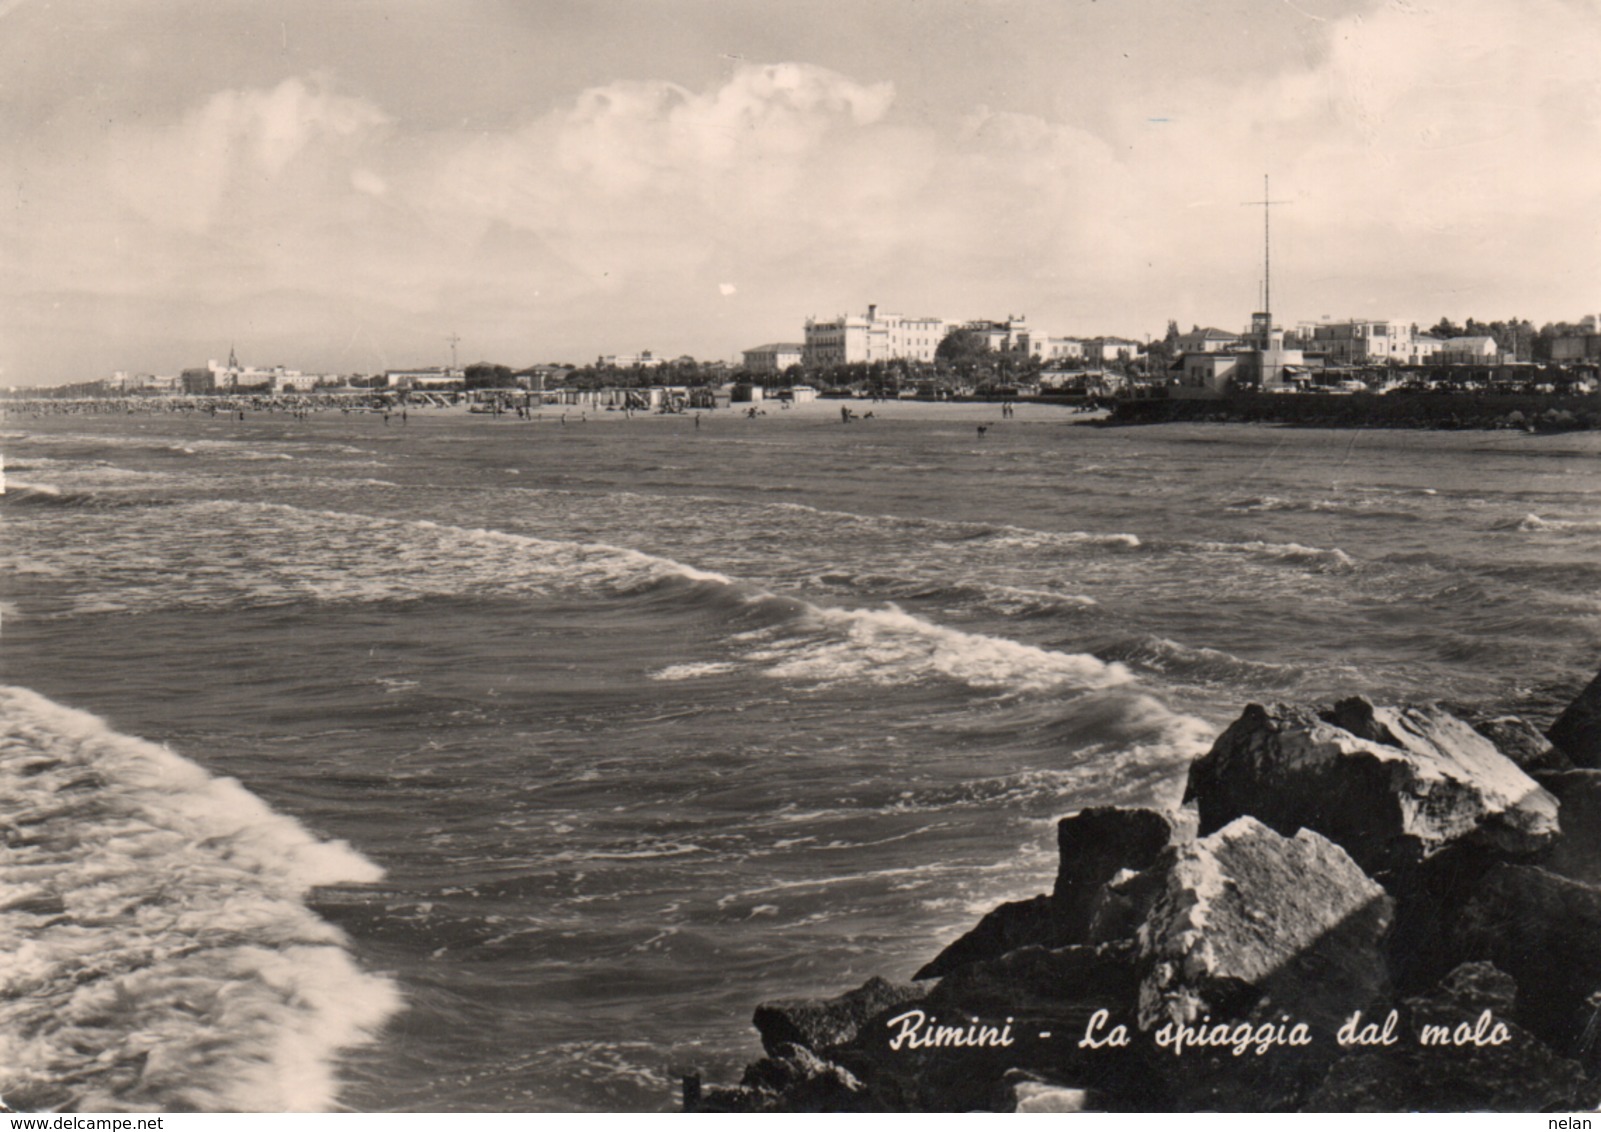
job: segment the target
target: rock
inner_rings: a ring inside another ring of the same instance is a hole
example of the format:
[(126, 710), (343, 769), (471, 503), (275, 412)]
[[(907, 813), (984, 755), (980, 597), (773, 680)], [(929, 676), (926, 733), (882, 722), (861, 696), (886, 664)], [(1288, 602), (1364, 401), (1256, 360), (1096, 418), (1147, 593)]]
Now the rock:
[(1041, 1079), (1033, 1074), (1015, 1070), (1008, 1073), (1003, 1083), (1006, 1093), (1003, 1103), (999, 1106), (1001, 1110), (1023, 1113), (1068, 1113), (1090, 1111), (1103, 1106), (1094, 1101), (1089, 1090), (1062, 1085)]
[[(1577, 1062), (1560, 1057), (1512, 1019), (1516, 986), (1511, 978), (1488, 963), (1473, 963), (1457, 968), (1429, 995), (1404, 1001), (1393, 1047), (1358, 1048), (1340, 1059), (1305, 1105), (1305, 1111), (1557, 1111), (1593, 1108), (1596, 1089)], [(1453, 1034), (1464, 1024), (1482, 1037), (1464, 1044), (1425, 1045), (1419, 1040), (1425, 1026), (1439, 1026)], [(1491, 1023), (1479, 1021), (1488, 1010)]]
[(849, 1043), (864, 1023), (890, 1008), (921, 999), (927, 992), (927, 988), (905, 984), (895, 984), (875, 975), (859, 988), (831, 999), (785, 999), (761, 1004), (756, 1009), (752, 1022), (761, 1035), (763, 1047), (771, 1056), (782, 1046), (792, 1045), (820, 1052)]
[(780, 1045), (771, 1056), (748, 1066), (741, 1083), (744, 1088), (775, 1095), (770, 1111), (817, 1112), (864, 1111), (869, 1105), (867, 1089), (848, 1069), (822, 1058), (803, 1046)]
[(973, 964), (945, 978), (924, 1000), (931, 1011), (958, 1011), (996, 1017), (1025, 1014), (1081, 1023), (1098, 1008), (1120, 1012), (1137, 994), (1136, 947), (1128, 941), (1095, 946), (1076, 945), (1057, 949), (1034, 947), (1019, 949), (991, 960)]
[(1337, 1024), (1352, 1009), (1367, 1006), (1386, 992), (1380, 941), (1391, 917), (1391, 902), (1380, 885), (1366, 877), (1343, 848), (1305, 828), (1289, 839), (1248, 815), (1191, 844), (1170, 848), (1152, 869), (1162, 872), (1163, 886), (1137, 936), (1142, 972), (1138, 1010), (1140, 1027), (1151, 1030), (1165, 1022), (1193, 1023), (1207, 1015), (1220, 1019), (1243, 1017), (1264, 994), (1293, 1011), (1297, 1020), (1313, 1025)]
[(976, 926), (948, 946), (913, 975), (914, 981), (942, 977), (971, 963), (994, 958), (1021, 947), (1032, 946), (1057, 947), (1080, 941), (1071, 937), (1059, 918), (1052, 897), (1042, 895), (1029, 900), (1002, 904), (984, 916)]
[(1493, 743), (1498, 751), (1527, 773), (1572, 769), (1571, 763), (1536, 727), (1517, 715), (1488, 715), (1464, 705), (1440, 704), (1439, 708), (1460, 719)]
[(1601, 889), (1532, 866), (1501, 864), (1488, 871), (1460, 911), (1451, 934), (1463, 960), (1487, 960), (1516, 979), (1518, 990), (1517, 1008), (1523, 1025), (1550, 1043), (1560, 1053), (1579, 1053), (1593, 1035), (1597, 1015), (1587, 1001), (1601, 989)]
[(1141, 808), (1098, 807), (1086, 809), (1061, 820), (1058, 825), (1059, 868), (1052, 896), (1058, 907), (1060, 918), (1074, 943), (1087, 940), (1097, 898), (1103, 886), (1122, 870), (1144, 871), (1170, 842), (1187, 832), (1193, 837), (1193, 829), (1186, 830), (1186, 816)]
[[(913, 975), (914, 981), (944, 976), (970, 963), (993, 958), (1022, 947), (1033, 946), (1057, 948), (1091, 941), (1091, 927), (1103, 897), (1104, 886), (1121, 871), (1144, 869), (1170, 841), (1192, 829), (1193, 816), (1141, 808), (1095, 807), (1063, 818), (1058, 825), (1059, 869), (1052, 895), (1000, 905)], [(1109, 919), (1102, 928), (1111, 931)], [(1112, 936), (1102, 934), (1096, 942)]]
[(1462, 840), (1510, 855), (1531, 855), (1554, 843), (1558, 830), (1556, 801), (1483, 737), (1448, 714), (1431, 708), (1379, 708), (1354, 697), (1319, 715), (1299, 707), (1251, 705), (1191, 767), (1186, 798), (1198, 801), (1201, 831), (1206, 834), (1247, 813), (1287, 835), (1305, 826), (1342, 845), (1365, 870), (1375, 873), (1408, 866)]
[(1583, 768), (1601, 768), (1601, 674), (1598, 674), (1553, 724), (1546, 734), (1553, 744), (1567, 756), (1575, 766)]
[(1590, 884), (1601, 884), (1601, 770), (1585, 769), (1539, 775), (1541, 785), (1559, 799), (1562, 836), (1551, 855), (1541, 862), (1542, 867), (1553, 873)]
[[(944, 978), (923, 1000), (886, 1015), (861, 1030), (851, 1045), (830, 1052), (830, 1056), (865, 1082), (874, 1095), (916, 1111), (1008, 1110), (1014, 1101), (1005, 1083), (1013, 1071), (1108, 1098), (1156, 1097), (1161, 1090), (1149, 1082), (1137, 1040), (1122, 1048), (1084, 1049), (1078, 1045), (1094, 1013), (1107, 1010), (1107, 1030), (1118, 1022), (1133, 1030), (1131, 1006), (1138, 988), (1133, 943), (1126, 941), (1099, 947), (1077, 945), (1056, 949), (1027, 947), (965, 966)], [(941, 1029), (977, 1035), (985, 1027), (992, 1041), (963, 1044), (910, 1043), (901, 1036), (906, 1031), (927, 1038)]]
[(1097, 944), (1123, 939), (1132, 939), (1159, 891), (1159, 879), (1154, 874), (1123, 869), (1101, 888), (1092, 910), (1087, 942)]
[(1411, 867), (1396, 870), (1385, 876), (1385, 887), (1395, 903), (1395, 910), (1385, 944), (1388, 973), (1398, 991), (1408, 994), (1428, 993), (1465, 959), (1453, 933), (1456, 920), (1486, 874), (1502, 862), (1497, 856), (1484, 848), (1457, 843)]
[(849, 1071), (800, 1046), (780, 1045), (773, 1055), (748, 1065), (739, 1086), (701, 1089), (697, 1078), (692, 1089), (686, 1081), (685, 1111), (704, 1112), (850, 1112), (871, 1110), (876, 1104), (866, 1087)]

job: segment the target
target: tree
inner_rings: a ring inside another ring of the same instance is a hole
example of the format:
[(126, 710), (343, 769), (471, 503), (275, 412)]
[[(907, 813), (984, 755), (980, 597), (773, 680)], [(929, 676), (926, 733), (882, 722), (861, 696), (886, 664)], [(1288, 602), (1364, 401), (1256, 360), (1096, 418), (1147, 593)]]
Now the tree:
[(972, 330), (957, 328), (946, 334), (936, 349), (936, 360), (959, 368), (964, 364), (987, 362), (993, 353), (984, 336)]
[(514, 388), (517, 384), (514, 374), (508, 366), (483, 362), (469, 364), (464, 371), (464, 385), (466, 389), (491, 388)]

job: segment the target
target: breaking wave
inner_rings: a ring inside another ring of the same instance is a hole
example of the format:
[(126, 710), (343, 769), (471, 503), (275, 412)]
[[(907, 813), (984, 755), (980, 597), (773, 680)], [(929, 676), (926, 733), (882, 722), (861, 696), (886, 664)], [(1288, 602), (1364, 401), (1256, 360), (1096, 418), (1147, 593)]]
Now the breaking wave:
[(1515, 523), (1503, 524), (1500, 529), (1511, 529), (1524, 532), (1579, 532), (1588, 533), (1601, 531), (1601, 520), (1575, 520), (1547, 519), (1533, 513), (1529, 513)]
[(1294, 684), (1304, 676), (1304, 670), (1298, 666), (1251, 660), (1220, 650), (1202, 646), (1190, 646), (1169, 639), (1149, 636), (1100, 650), (1099, 655), (1103, 658), (1189, 682), (1234, 687), (1283, 688)]
[[(887, 685), (948, 678), (979, 689), (1027, 692), (1066, 686), (1097, 688), (1129, 680), (1127, 671), (1087, 655), (1058, 652), (1009, 640), (947, 628), (898, 609), (851, 610), (823, 607), (666, 558), (603, 543), (580, 543), (417, 520), (384, 519), (341, 512), (311, 511), (281, 504), (208, 501), (153, 509), (145, 515), (145, 531), (168, 524), (161, 545), (184, 547), (182, 564), (160, 556), (129, 554), (114, 573), (78, 596), (72, 612), (136, 612), (159, 608), (221, 610), (315, 602), (404, 602), (436, 597), (528, 598), (580, 592), (756, 617), (775, 631), (761, 647), (745, 649), (740, 660), (774, 677), (820, 686), (854, 679)], [(40, 538), (25, 549), (41, 569), (83, 570), (85, 550)], [(128, 528), (78, 521), (73, 528), (74, 537), (113, 544)], [(1035, 594), (1029, 601), (1078, 605), (1085, 600), (1071, 595)], [(199, 529), (205, 538), (178, 537)], [(666, 679), (697, 675), (679, 670)]]
[(1253, 540), (1239, 543), (1217, 542), (1204, 542), (1196, 544), (1198, 549), (1209, 552), (1230, 553), (1243, 553), (1259, 559), (1286, 561), (1344, 570), (1357, 568), (1356, 560), (1339, 548), (1325, 548), (1292, 543), (1277, 543)]
[(368, 1040), (401, 1003), (393, 984), (356, 967), (341, 932), (312, 913), (303, 900), (315, 884), (376, 881), (381, 871), (343, 843), (320, 840), (292, 819), (277, 813), (231, 778), (217, 778), (166, 748), (116, 732), (91, 715), (61, 706), (26, 689), (0, 686), (0, 827), (8, 848), (0, 863), (0, 1094), (14, 1107), (109, 1111), (271, 1111), (327, 1109), (337, 1100), (335, 1060), (341, 1050)]

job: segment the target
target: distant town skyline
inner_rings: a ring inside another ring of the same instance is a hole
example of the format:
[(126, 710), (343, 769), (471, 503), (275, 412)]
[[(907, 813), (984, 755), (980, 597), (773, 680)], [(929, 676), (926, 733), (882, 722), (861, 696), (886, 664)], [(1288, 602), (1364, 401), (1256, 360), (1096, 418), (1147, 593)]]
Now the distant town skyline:
[(583, 362), (622, 352), (727, 359), (763, 342), (799, 341), (805, 319), (881, 309), (958, 320), (1022, 314), (1051, 335), (1161, 335), (1167, 323), (1242, 328), (1261, 290), (1261, 176), (1272, 174), (1275, 314), (1286, 323), (1322, 318), (1574, 320), (1601, 309), (1601, 75), (1601, 9), (1587, 0), (1118, 0), (799, 0), (793, 3), (456, 0), (449, 4), (51, 0), (0, 0), (0, 258), (0, 386), (56, 385), (125, 370), (175, 373), (238, 349), (252, 363), (339, 374), (449, 363), (455, 334), (461, 362)]

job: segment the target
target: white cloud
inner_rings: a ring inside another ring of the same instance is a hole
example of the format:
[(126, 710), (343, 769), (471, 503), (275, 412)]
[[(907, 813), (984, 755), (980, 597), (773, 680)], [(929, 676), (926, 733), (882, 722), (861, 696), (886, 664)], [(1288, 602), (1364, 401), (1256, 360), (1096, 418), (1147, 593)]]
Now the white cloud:
[[(484, 347), (576, 356), (632, 347), (722, 355), (745, 341), (797, 334), (801, 319), (867, 303), (958, 318), (1024, 311), (1052, 332), (1158, 332), (1166, 318), (1238, 324), (1254, 303), (1261, 211), (1242, 208), (1271, 171), (1274, 195), (1295, 201), (1274, 216), (1276, 305), (1286, 318), (1369, 310), (1393, 317), (1569, 317), (1595, 305), (1601, 129), (1601, 20), (1588, 0), (1454, 0), (1450, 5), (1396, 4), (1316, 23), (1316, 48), (1249, 83), (1207, 66), (1208, 53), (1160, 75), (1160, 89), (1083, 88), (1072, 70), (1062, 71), (1060, 107), (1093, 98), (1098, 126), (981, 106), (956, 119), (931, 114), (916, 93), (804, 63), (738, 67), (702, 89), (640, 79), (599, 84), (498, 128), (420, 130), (330, 79), (296, 76), (259, 88), (207, 92), (171, 114), (60, 117), (39, 143), (3, 154), (19, 172), (15, 204), (0, 213), (0, 249), (16, 268), (0, 286), (0, 298), (85, 297), (62, 309), (105, 309), (92, 300), (135, 295), (140, 319), (165, 306), (174, 325), (202, 325), (214, 303), (236, 316), (255, 307), (290, 342), (306, 318), (308, 340), (349, 340), (353, 318), (433, 342), (433, 321), (475, 330)], [(28, 337), (20, 323), (0, 341)]]
[(291, 78), (269, 90), (220, 91), (174, 125), (135, 126), (113, 136), (109, 149), (110, 185), (120, 199), (144, 217), (158, 224), (201, 233), (225, 215), (225, 209), (267, 194), (304, 194), (308, 188), (325, 193), (327, 164), (343, 165), (363, 137), (385, 124), (387, 118), (378, 108), (361, 99), (335, 94), (301, 78)]

